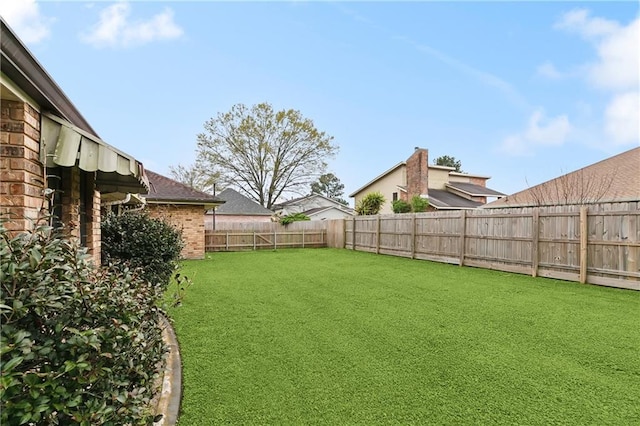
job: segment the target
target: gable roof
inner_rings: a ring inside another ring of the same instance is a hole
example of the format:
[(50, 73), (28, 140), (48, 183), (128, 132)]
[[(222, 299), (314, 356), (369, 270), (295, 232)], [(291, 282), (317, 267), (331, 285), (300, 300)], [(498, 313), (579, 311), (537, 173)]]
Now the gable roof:
[(508, 196), (483, 206), (487, 208), (520, 207), (542, 205), (585, 204), (600, 202), (613, 202), (640, 201), (640, 146), (593, 164)]
[(155, 204), (165, 203), (182, 204), (203, 205), (212, 207), (225, 203), (219, 198), (201, 191), (196, 190), (184, 184), (154, 172), (147, 170), (146, 172), (149, 179), (150, 187), (149, 193), (144, 196), (147, 202)]
[(445, 190), (429, 189), (429, 205), (437, 209), (452, 209), (456, 210), (463, 209), (474, 209), (482, 205), (482, 203), (470, 200)]
[[(90, 173), (95, 172), (97, 189), (103, 194), (142, 193), (148, 190), (148, 182), (143, 165), (134, 158), (101, 140), (95, 131), (59, 86), (17, 36), (5, 21), (0, 16), (0, 59), (2, 71), (0, 78), (0, 91), (3, 98), (17, 92), (22, 100), (37, 104), (42, 117), (41, 141), (48, 153), (54, 155), (39, 159), (49, 167), (77, 167)], [(42, 149), (41, 154), (46, 154)]]
[(349, 211), (353, 210), (348, 205), (343, 204), (336, 200), (317, 193), (312, 193), (312, 194), (296, 198), (274, 205), (274, 210), (278, 210), (288, 206), (299, 204), (301, 201), (317, 197), (327, 201), (337, 208), (344, 210), (349, 210)]
[(368, 187), (389, 174), (393, 172), (398, 168), (406, 166), (406, 161), (401, 161), (403, 162), (398, 163), (378, 176), (368, 182), (367, 183), (356, 190), (349, 194), (349, 197), (355, 197), (355, 195), (359, 193)]
[(215, 210), (216, 215), (242, 215), (265, 216), (269, 216), (273, 215), (273, 212), (231, 188), (227, 188), (218, 194), (218, 197), (226, 202)]
[(324, 207), (319, 207), (310, 209), (303, 212), (301, 213), (311, 217), (327, 211), (334, 210), (344, 214), (353, 215), (355, 215), (355, 212), (351, 212), (346, 210), (345, 209), (334, 206), (322, 206)]

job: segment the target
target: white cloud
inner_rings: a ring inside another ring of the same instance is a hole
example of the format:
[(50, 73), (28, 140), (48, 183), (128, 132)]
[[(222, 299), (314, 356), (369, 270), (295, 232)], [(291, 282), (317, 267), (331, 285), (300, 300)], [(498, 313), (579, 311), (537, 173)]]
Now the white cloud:
[(640, 139), (640, 92), (636, 91), (631, 91), (625, 93), (616, 95), (608, 105), (605, 112), (605, 128), (607, 135), (612, 139), (609, 139), (613, 145), (624, 145), (632, 143), (637, 143)]
[(470, 65), (435, 48), (431, 46), (417, 41), (407, 36), (394, 34), (386, 28), (377, 24), (375, 21), (348, 8), (339, 3), (329, 2), (332, 6), (337, 8), (340, 12), (351, 17), (354, 21), (362, 23), (377, 31), (387, 35), (393, 40), (408, 44), (420, 52), (428, 55), (440, 61), (455, 70), (474, 78), (478, 81), (485, 85), (493, 88), (502, 93), (510, 102), (519, 107), (525, 109), (529, 108), (529, 104), (523, 95), (511, 84), (498, 76)]
[(95, 47), (131, 47), (146, 44), (158, 40), (166, 40), (178, 38), (185, 32), (173, 21), (173, 11), (168, 8), (147, 20), (141, 21), (130, 21), (131, 7), (127, 2), (121, 2), (112, 5), (102, 10), (99, 22), (93, 26), (90, 32), (81, 36), (83, 41)]
[[(576, 9), (565, 14), (555, 23), (555, 28), (579, 35), (592, 46), (596, 56), (589, 62), (580, 66), (580, 73), (589, 87), (599, 89), (609, 97), (608, 102), (598, 109), (602, 114), (602, 118), (597, 121), (601, 127), (592, 136), (603, 142), (598, 144), (603, 148), (620, 146), (636, 143), (640, 140), (640, 27), (640, 16), (626, 24), (592, 15), (586, 9)], [(550, 77), (552, 68), (545, 70)], [(585, 122), (585, 126), (592, 125)]]
[(589, 67), (589, 79), (597, 86), (605, 89), (622, 90), (638, 87), (640, 82), (640, 18), (638, 18), (625, 27), (622, 27), (600, 40), (597, 45), (599, 61)]
[(35, 0), (14, 0), (10, 1), (4, 1), (0, 2), (0, 14), (16, 33), (23, 42), (28, 44), (33, 43), (37, 43), (50, 36), (50, 27), (54, 20), (53, 18), (49, 18), (42, 15)]
[(563, 15), (561, 19), (553, 26), (556, 28), (578, 33), (586, 38), (596, 37), (611, 34), (619, 29), (619, 25), (617, 22), (602, 18), (594, 17), (590, 17), (590, 11), (583, 9), (575, 9)]
[(558, 146), (564, 143), (572, 130), (572, 127), (566, 114), (547, 119), (543, 110), (538, 109), (530, 115), (526, 129), (520, 133), (511, 135), (505, 138), (501, 146), (502, 150), (509, 155), (518, 156), (532, 154), (535, 148), (539, 147)]
[(588, 81), (596, 87), (612, 90), (624, 90), (638, 87), (640, 79), (640, 16), (625, 26), (617, 22), (597, 17), (591, 17), (589, 11), (582, 9), (567, 12), (554, 26), (560, 29), (579, 34), (592, 44), (596, 51), (598, 57), (596, 61), (589, 64), (585, 67)]
[(557, 80), (561, 79), (565, 77), (565, 73), (558, 70), (552, 63), (548, 61), (538, 66), (537, 70), (537, 74), (542, 76), (553, 80)]

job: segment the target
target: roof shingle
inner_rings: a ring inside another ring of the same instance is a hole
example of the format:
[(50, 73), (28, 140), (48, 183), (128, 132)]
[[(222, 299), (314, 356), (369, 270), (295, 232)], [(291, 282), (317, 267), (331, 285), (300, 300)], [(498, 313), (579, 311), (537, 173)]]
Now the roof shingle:
[(147, 201), (164, 202), (176, 202), (198, 204), (223, 204), (223, 200), (210, 194), (196, 190), (186, 185), (152, 171), (146, 170), (150, 185), (150, 189), (148, 194), (144, 196)]
[(227, 188), (218, 194), (219, 198), (225, 201), (225, 204), (219, 207), (215, 211), (216, 215), (240, 215), (269, 216), (273, 215), (273, 212), (231, 188)]
[(580, 169), (500, 199), (486, 205), (485, 208), (519, 207), (545, 205), (578, 204), (600, 202), (617, 202), (640, 201), (640, 146)]
[(429, 189), (429, 204), (437, 209), (473, 209), (482, 205), (482, 203), (470, 200), (444, 190)]

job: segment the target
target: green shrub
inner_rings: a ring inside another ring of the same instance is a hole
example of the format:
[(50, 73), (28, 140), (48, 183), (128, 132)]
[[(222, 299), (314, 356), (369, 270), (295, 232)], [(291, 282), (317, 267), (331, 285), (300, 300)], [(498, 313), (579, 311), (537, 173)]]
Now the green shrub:
[(358, 215), (377, 215), (386, 201), (385, 197), (379, 192), (373, 192), (365, 195), (358, 203), (355, 210)]
[(398, 200), (392, 202), (392, 209), (394, 213), (408, 213), (412, 211), (412, 206), (408, 203), (402, 199), (398, 199)]
[(141, 278), (135, 271), (126, 268), (96, 269), (91, 266), (86, 250), (58, 235), (49, 227), (39, 227), (35, 231), (11, 237), (0, 223), (0, 316), (2, 324), (0, 335), (0, 356), (2, 364), (2, 375), (0, 381), (0, 424), (112, 424), (149, 424), (153, 417), (149, 404), (165, 351), (159, 323), (160, 310), (155, 306), (162, 296), (162, 289)]
[(299, 221), (309, 221), (310, 219), (308, 216), (302, 213), (294, 213), (296, 214), (292, 214), (282, 217), (279, 222), (282, 225), (287, 225), (294, 222)]
[(142, 268), (142, 274), (143, 278), (166, 289), (171, 277), (178, 267), (178, 262), (184, 245), (180, 231), (162, 219), (152, 218), (145, 212), (132, 212), (118, 216), (114, 214), (109, 214), (102, 220), (102, 247), (101, 252), (103, 264), (126, 262), (133, 268)]
[(412, 197), (411, 202), (411, 210), (416, 213), (423, 212), (427, 211), (429, 204), (429, 203), (428, 199), (427, 199), (417, 195)]

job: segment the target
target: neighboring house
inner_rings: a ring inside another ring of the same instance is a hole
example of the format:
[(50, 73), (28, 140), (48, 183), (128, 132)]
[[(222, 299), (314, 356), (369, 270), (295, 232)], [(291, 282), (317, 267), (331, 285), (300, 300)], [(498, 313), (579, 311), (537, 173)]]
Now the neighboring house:
[(147, 170), (147, 175), (149, 179), (150, 189), (147, 195), (143, 196), (151, 216), (163, 218), (176, 227), (181, 230), (185, 246), (182, 252), (182, 256), (187, 259), (203, 259), (205, 254), (205, 222), (204, 213), (208, 210), (224, 204), (224, 201), (217, 197), (194, 189), (186, 185), (154, 172)]
[(148, 183), (142, 164), (134, 158), (101, 140), (89, 124), (47, 72), (1, 18), (1, 70), (0, 76), (1, 120), (0, 163), (0, 215), (7, 220), (4, 225), (8, 230), (18, 232), (33, 229), (35, 221), (49, 213), (54, 214), (72, 237), (78, 238), (88, 249), (97, 265), (100, 261), (100, 241), (101, 201), (122, 199), (129, 193), (147, 193)]
[(227, 188), (218, 194), (217, 197), (226, 202), (214, 210), (208, 210), (205, 219), (206, 229), (215, 229), (226, 223), (253, 222), (271, 222), (274, 213), (270, 210), (233, 189)]
[(428, 164), (428, 149), (416, 148), (414, 153), (405, 161), (399, 163), (367, 183), (348, 196), (354, 198), (356, 206), (365, 195), (374, 192), (380, 192), (385, 197), (386, 201), (380, 213), (385, 214), (393, 213), (391, 203), (396, 200), (401, 199), (409, 202), (415, 195), (429, 199), (429, 210), (451, 210), (474, 209), (486, 204), (488, 198), (498, 198), (506, 195), (486, 187), (486, 181), (491, 178), (487, 176), (456, 172), (454, 167), (434, 165)]
[(273, 206), (274, 210), (279, 217), (283, 217), (292, 214), (302, 213), (306, 215), (312, 220), (318, 220), (341, 219), (353, 216), (355, 213), (353, 209), (331, 198), (318, 194), (312, 194), (307, 196), (295, 198)]
[(486, 208), (523, 207), (576, 204), (608, 203), (621, 202), (640, 202), (640, 146), (622, 153), (524, 190), (505, 197), (484, 206)]

